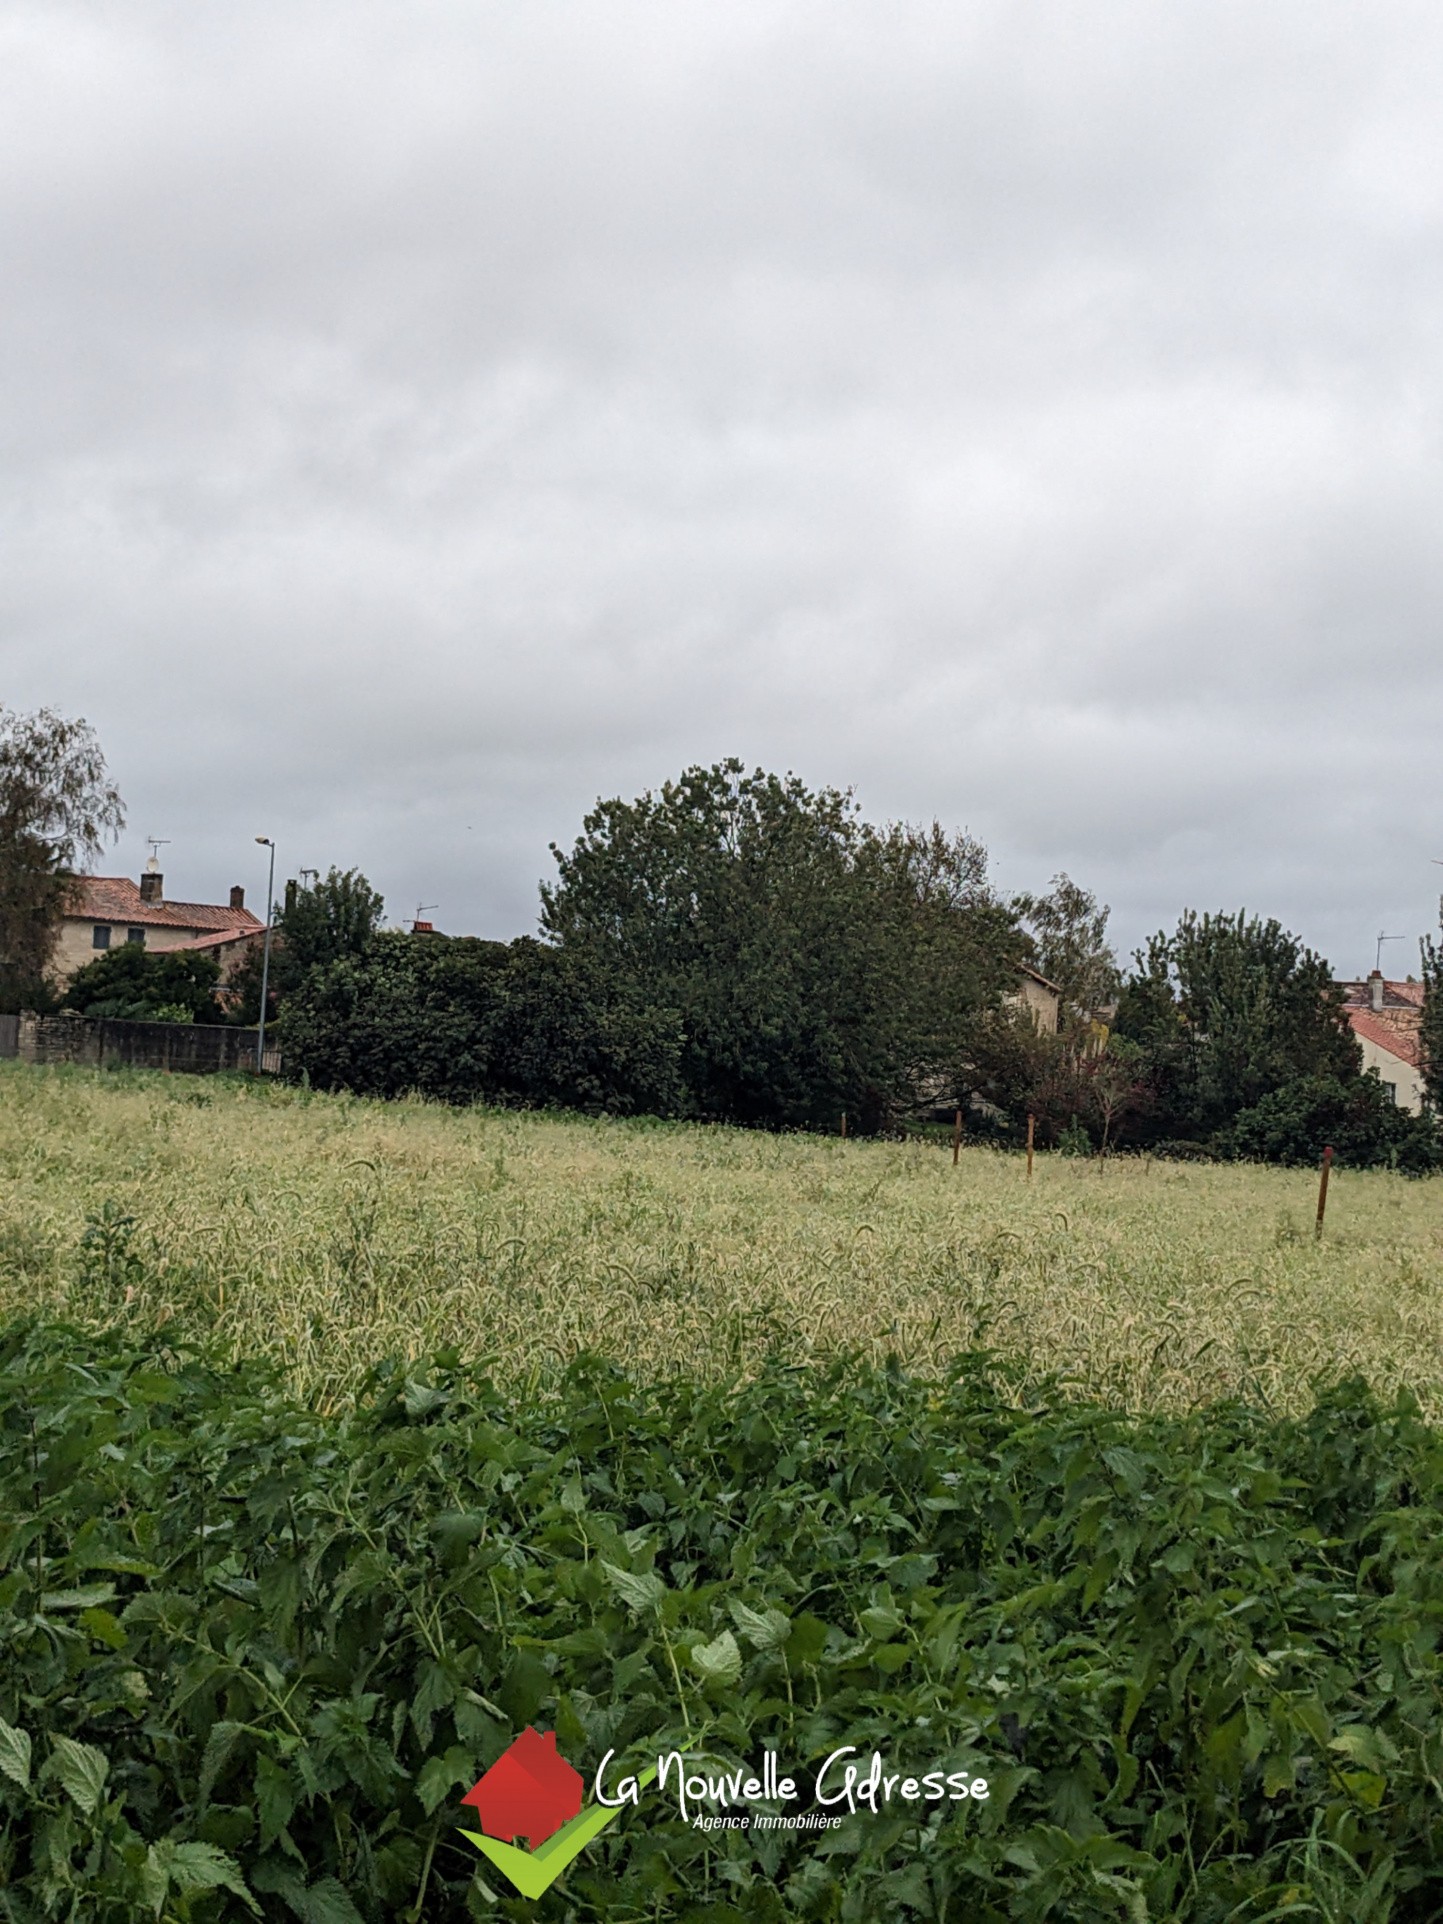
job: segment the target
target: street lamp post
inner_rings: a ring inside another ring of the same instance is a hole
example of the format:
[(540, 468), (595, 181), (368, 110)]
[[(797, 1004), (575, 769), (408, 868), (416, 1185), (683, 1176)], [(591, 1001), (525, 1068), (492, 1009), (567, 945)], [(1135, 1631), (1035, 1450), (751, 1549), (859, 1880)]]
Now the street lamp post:
[(273, 914), (275, 853), (275, 845), (269, 837), (256, 836), (256, 842), (269, 848), (270, 856), (263, 952), (263, 967), (256, 1051), (256, 1073), (263, 1073), (264, 1046)]

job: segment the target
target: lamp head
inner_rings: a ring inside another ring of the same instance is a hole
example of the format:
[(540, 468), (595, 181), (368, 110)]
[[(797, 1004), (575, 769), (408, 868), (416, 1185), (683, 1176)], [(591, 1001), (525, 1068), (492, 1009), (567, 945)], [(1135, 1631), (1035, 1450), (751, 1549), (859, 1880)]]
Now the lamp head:
[(271, 838), (263, 836), (258, 836), (254, 838), (258, 845), (273, 846)]

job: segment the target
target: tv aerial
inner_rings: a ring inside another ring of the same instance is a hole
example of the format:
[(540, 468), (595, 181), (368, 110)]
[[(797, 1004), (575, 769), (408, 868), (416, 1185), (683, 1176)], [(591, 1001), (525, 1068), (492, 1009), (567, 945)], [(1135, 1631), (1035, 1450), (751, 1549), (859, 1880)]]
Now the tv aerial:
[(1384, 942), (1408, 939), (1404, 936), (1387, 934), (1380, 931), (1377, 937), (1377, 943), (1375, 959), (1375, 971), (1381, 974), (1381, 949)]

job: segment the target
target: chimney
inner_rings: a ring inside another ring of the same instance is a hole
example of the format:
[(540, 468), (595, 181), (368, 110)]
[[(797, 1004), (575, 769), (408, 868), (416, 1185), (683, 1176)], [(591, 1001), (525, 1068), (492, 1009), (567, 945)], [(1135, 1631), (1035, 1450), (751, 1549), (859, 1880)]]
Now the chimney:
[(234, 911), (242, 911), (245, 905), (244, 900), (244, 886), (236, 885), (230, 889), (230, 908)]
[(163, 875), (154, 864), (154, 857), (141, 876), (139, 888), (141, 901), (145, 903), (158, 903), (162, 900), (163, 890)]
[(1373, 1012), (1381, 1012), (1384, 1007), (1385, 983), (1380, 970), (1375, 968), (1370, 974), (1368, 981), (1370, 996), (1370, 1005)]

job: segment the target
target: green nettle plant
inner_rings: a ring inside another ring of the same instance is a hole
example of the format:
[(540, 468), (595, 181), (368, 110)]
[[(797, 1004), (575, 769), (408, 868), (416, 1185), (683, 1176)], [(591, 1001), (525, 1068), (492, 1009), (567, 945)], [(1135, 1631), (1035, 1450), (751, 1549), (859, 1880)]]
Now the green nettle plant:
[[(33, 1322), (0, 1336), (0, 1916), (10, 1924), (200, 1924), (257, 1917), (317, 1924), (481, 1918), (783, 1920), (1261, 1920), (1288, 1916), (1424, 1924), (1443, 1910), (1439, 1622), (1443, 1585), (1443, 1456), (1409, 1402), (1381, 1408), (1358, 1383), (1333, 1388), (1303, 1421), (1271, 1420), (1236, 1406), (1138, 1420), (1022, 1388), (976, 1356), (933, 1383), (848, 1361), (811, 1373), (775, 1365), (737, 1386), (641, 1385), (592, 1360), (505, 1389), (452, 1355), (376, 1369), (353, 1410), (328, 1417), (297, 1405), (265, 1369)], [(623, 1812), (532, 1907), (487, 1883), (461, 1833), (463, 1791), (532, 1722), (589, 1778), (607, 1751), (631, 1769), (672, 1748), (741, 1763), (775, 1750), (803, 1782), (842, 1744), (898, 1770), (963, 1770), (989, 1783), (985, 1803), (853, 1813), (824, 1834), (697, 1830), (663, 1797)], [(124, 1282), (132, 1226), (115, 1210), (96, 1217), (87, 1249), (98, 1287)]]

